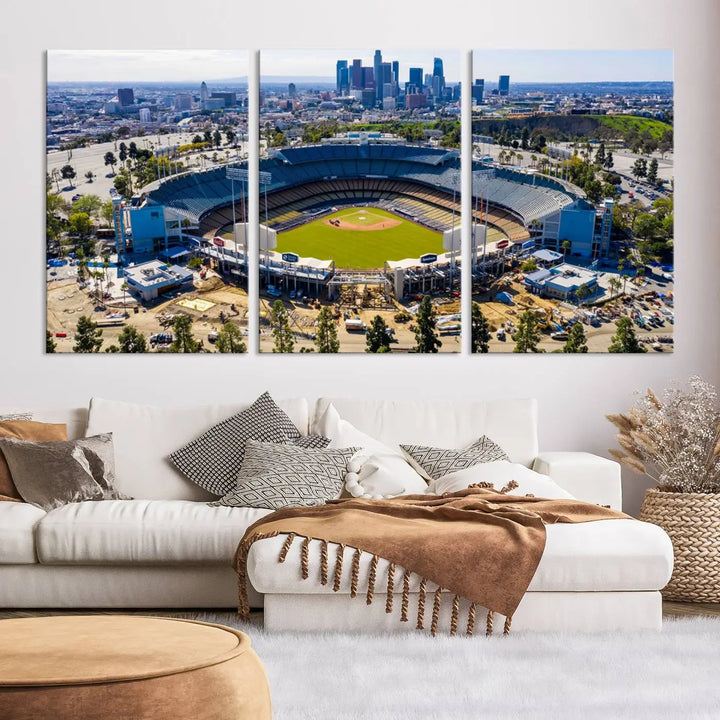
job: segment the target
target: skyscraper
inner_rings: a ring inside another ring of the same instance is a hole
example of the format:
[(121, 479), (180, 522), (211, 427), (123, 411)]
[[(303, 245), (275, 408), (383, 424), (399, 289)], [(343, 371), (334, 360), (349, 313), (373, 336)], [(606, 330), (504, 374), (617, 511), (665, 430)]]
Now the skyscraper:
[(501, 96), (505, 96), (509, 95), (510, 81), (510, 75), (500, 75), (498, 83), (498, 94)]
[(205, 106), (204, 105), (207, 100), (209, 96), (209, 92), (205, 81), (202, 81), (200, 88), (200, 95), (201, 105)]
[(358, 89), (358, 90), (363, 88), (363, 74), (362, 63), (361, 59), (355, 59), (352, 61), (351, 84), (351, 89)]
[(119, 88), (117, 92), (118, 102), (121, 107), (132, 105), (134, 104), (134, 93), (132, 88)]
[(377, 91), (376, 94), (376, 102), (381, 103), (382, 99), (382, 81), (383, 83), (382, 66), (383, 63), (381, 50), (377, 49), (375, 51), (373, 65), (375, 85)]
[(395, 91), (394, 92), (395, 96), (397, 96), (400, 82), (399, 71), (399, 61), (396, 60), (392, 62), (392, 72), (393, 76), (392, 81), (394, 84)]
[(442, 97), (445, 87), (445, 80), (443, 66), (443, 62), (441, 58), (434, 58), (433, 69), (433, 78), (438, 78), (437, 84), (433, 79), (433, 86), (437, 86), (438, 90), (437, 95)]
[(422, 90), (423, 86), (423, 68), (410, 68), (409, 73), (409, 84), (418, 88), (418, 92)]
[(342, 95), (346, 93), (348, 88), (348, 64), (347, 60), (338, 60), (336, 66), (336, 91), (338, 95)]
[(472, 98), (475, 103), (478, 104), (482, 103), (484, 98), (484, 79), (476, 79), (473, 86), (472, 91)]
[(295, 83), (289, 83), (288, 86), (288, 96), (291, 98), (295, 98), (297, 93), (296, 91), (296, 87)]

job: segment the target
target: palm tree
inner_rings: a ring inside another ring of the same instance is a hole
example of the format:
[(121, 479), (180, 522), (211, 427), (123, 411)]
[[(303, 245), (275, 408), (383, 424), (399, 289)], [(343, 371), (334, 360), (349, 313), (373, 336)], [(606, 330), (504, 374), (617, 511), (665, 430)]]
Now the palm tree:
[(561, 247), (563, 251), (563, 258), (565, 259), (567, 255), (567, 252), (571, 249), (572, 245), (571, 241), (568, 239), (563, 239), (561, 242)]
[(622, 281), (617, 277), (613, 276), (608, 282), (608, 284), (611, 290), (611, 297), (616, 296), (618, 292), (622, 286)]
[(587, 285), (583, 283), (583, 284), (579, 286), (575, 292), (576, 297), (579, 303), (580, 307), (582, 307), (584, 301), (588, 296), (591, 292)]
[(129, 289), (129, 286), (127, 282), (123, 282), (121, 286), (121, 289), (123, 293), (123, 308), (125, 317), (129, 317), (126, 309), (126, 294)]
[(532, 154), (530, 156), (531, 163), (531, 167), (536, 167), (537, 163), (537, 155), (533, 154)]

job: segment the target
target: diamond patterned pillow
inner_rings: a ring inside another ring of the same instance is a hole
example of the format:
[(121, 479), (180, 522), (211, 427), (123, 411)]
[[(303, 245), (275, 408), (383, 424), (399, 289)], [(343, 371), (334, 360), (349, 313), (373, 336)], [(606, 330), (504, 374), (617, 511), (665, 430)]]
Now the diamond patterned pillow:
[(243, 455), (246, 442), (251, 439), (278, 443), (298, 441), (301, 434), (284, 411), (278, 406), (266, 391), (248, 408), (217, 424), (197, 438), (171, 454), (168, 459), (190, 480), (211, 493), (221, 496), (235, 488), (238, 473), (243, 463)]
[(486, 436), (483, 436), (464, 449), (458, 450), (438, 448), (418, 445), (400, 445), (410, 462), (421, 475), (429, 480), (436, 480), (450, 473), (482, 463), (503, 460), (508, 462), (509, 458), (503, 449)]
[(340, 496), (348, 462), (358, 448), (343, 448), (322, 450), (302, 448), (295, 445), (270, 443), (249, 440), (245, 447), (245, 458), (237, 479), (237, 487), (219, 500), (209, 505), (239, 506), (272, 509), (295, 506), (309, 506), (318, 505)]

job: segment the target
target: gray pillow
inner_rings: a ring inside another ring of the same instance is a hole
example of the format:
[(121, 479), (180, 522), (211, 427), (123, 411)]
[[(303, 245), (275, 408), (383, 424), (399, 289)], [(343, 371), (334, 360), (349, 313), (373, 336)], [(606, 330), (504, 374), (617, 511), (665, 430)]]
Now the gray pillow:
[(0, 450), (4, 455), (14, 483), (21, 497), (27, 502), (38, 506), (47, 511), (72, 502), (109, 499), (127, 499), (114, 488), (114, 456), (111, 434), (106, 434), (70, 441), (48, 442), (34, 442), (0, 437)]
[(0, 414), (0, 422), (5, 421), (31, 421), (33, 416), (31, 412), (14, 412), (8, 413)]
[(169, 455), (169, 459), (188, 479), (214, 495), (221, 496), (235, 488), (238, 474), (243, 463), (245, 444), (249, 439), (278, 443), (291, 442), (299, 439), (301, 434), (288, 416), (274, 401), (266, 391), (248, 408), (210, 428), (199, 437)]
[(245, 458), (237, 479), (237, 486), (218, 501), (208, 504), (231, 506), (277, 509), (285, 507), (319, 505), (340, 496), (349, 460), (358, 448), (318, 449), (309, 449), (290, 444), (271, 443), (249, 440), (245, 446)]
[(400, 445), (411, 465), (424, 477), (429, 480), (436, 480), (450, 473), (482, 463), (501, 460), (509, 461), (509, 457), (502, 448), (485, 435), (465, 448), (460, 450), (448, 449), (417, 445)]

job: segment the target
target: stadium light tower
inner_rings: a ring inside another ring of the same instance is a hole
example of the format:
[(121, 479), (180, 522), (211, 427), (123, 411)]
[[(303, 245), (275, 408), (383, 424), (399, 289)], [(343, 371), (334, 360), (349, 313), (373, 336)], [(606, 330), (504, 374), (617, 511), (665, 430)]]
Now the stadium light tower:
[(269, 284), (270, 279), (269, 242), (268, 206), (268, 197), (267, 199), (268, 187), (272, 181), (272, 177), (271, 173), (263, 171), (258, 172), (260, 186), (264, 186), (264, 197), (265, 219), (265, 229), (266, 241), (265, 245), (266, 269), (266, 288)]
[[(242, 183), (241, 188), (241, 197), (242, 217), (247, 227), (247, 215), (245, 211), (245, 184), (248, 180), (249, 171), (247, 169), (228, 167), (226, 170), (226, 178), (231, 180), (232, 215), (233, 225), (233, 237), (234, 243), (236, 264), (239, 264), (237, 249), (238, 244), (237, 239), (234, 185), (234, 181), (238, 180)], [(243, 257), (244, 255), (243, 265), (247, 265), (247, 228), (246, 226), (243, 245)]]

